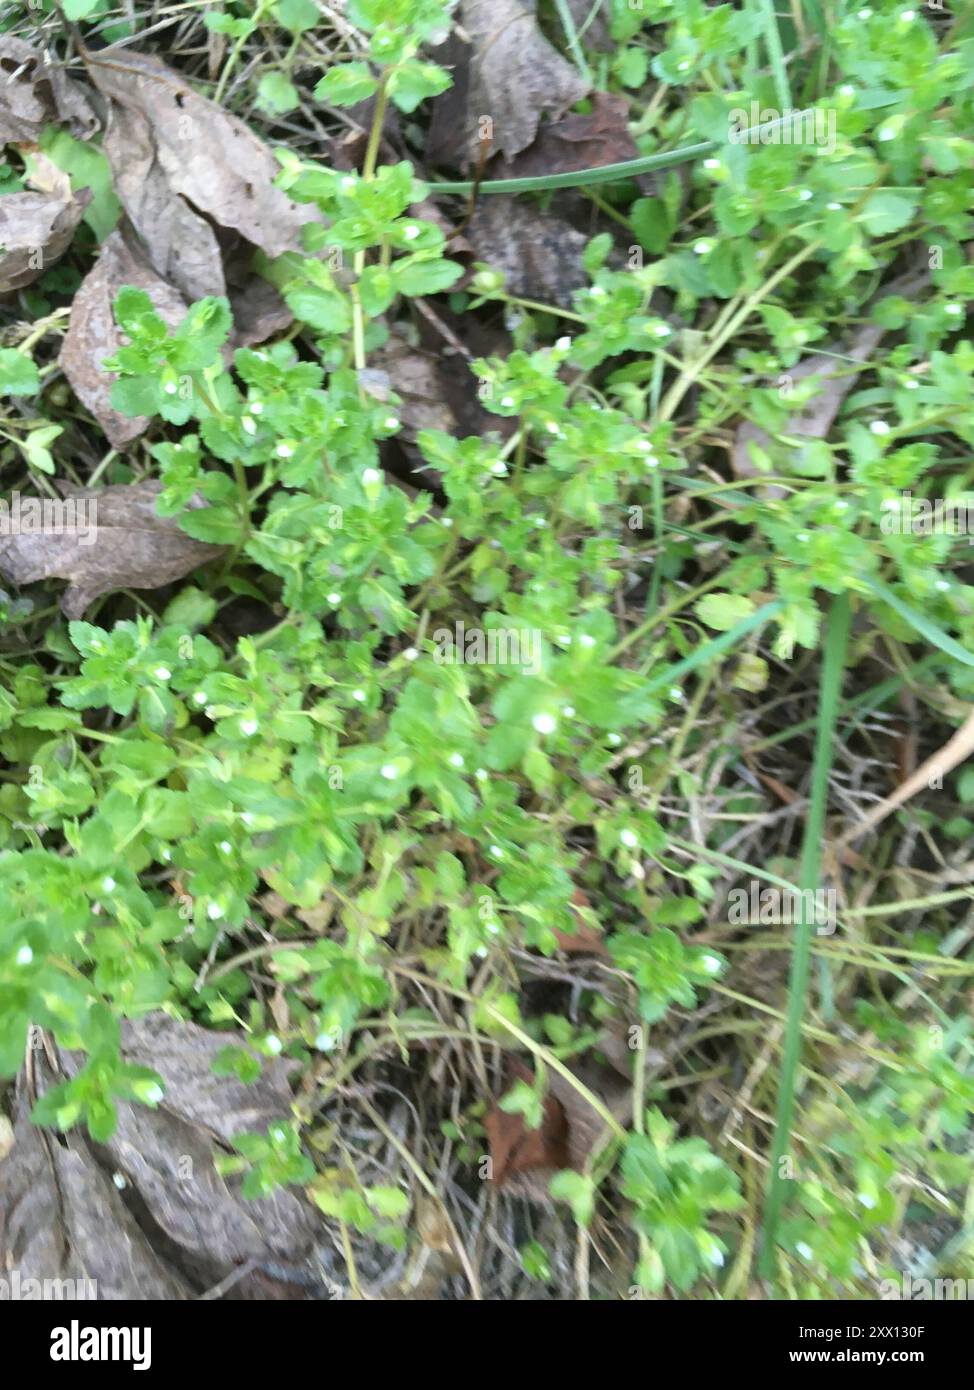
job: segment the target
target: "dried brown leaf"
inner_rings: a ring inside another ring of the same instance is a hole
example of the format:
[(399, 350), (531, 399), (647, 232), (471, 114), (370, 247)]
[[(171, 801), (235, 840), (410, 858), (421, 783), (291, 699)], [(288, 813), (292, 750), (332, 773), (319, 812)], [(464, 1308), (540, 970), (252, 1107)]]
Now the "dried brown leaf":
[(25, 1280), (63, 1279), (84, 1280), (96, 1283), (98, 1299), (184, 1300), (192, 1297), (192, 1290), (149, 1243), (126, 1208), (119, 1191), (80, 1138), (63, 1142), (45, 1135), (29, 1121), (29, 1103), (22, 1088), (13, 1149), (0, 1166), (0, 1270), (18, 1270), (22, 1285)]
[(77, 138), (88, 139), (98, 127), (98, 121), (83, 89), (69, 78), (61, 67), (52, 62), (46, 53), (13, 36), (0, 34), (0, 144), (36, 141), (48, 123), (56, 122)]
[(112, 167), (115, 190), (137, 232), (143, 239), (152, 268), (190, 300), (226, 292), (218, 227), (235, 233), (271, 257), (301, 248), (301, 227), (318, 216), (313, 206), (298, 206), (273, 184), (280, 169), (271, 150), (240, 120), (198, 94), (181, 76), (153, 58), (127, 49), (84, 54), (91, 78), (110, 103), (104, 149)]
[(491, 195), (479, 203), (465, 233), (479, 259), (504, 272), (507, 290), (515, 295), (565, 307), (570, 305), (573, 292), (588, 282), (581, 259), (588, 238), (562, 218), (533, 204), (502, 195)]
[(0, 294), (11, 293), (32, 283), (60, 257), (71, 243), (75, 230), (92, 198), (92, 191), (86, 188), (72, 194), (69, 178), (42, 155), (35, 155), (30, 179), (33, 189), (8, 194), (0, 198)]
[(488, 116), (493, 124), (493, 147), (510, 160), (535, 140), (543, 112), (556, 119), (588, 93), (589, 85), (572, 65), (542, 35), (536, 19), (536, 0), (463, 0), (462, 23), (472, 42), (466, 128), (469, 149), (475, 149), (480, 140), (479, 120)]
[(145, 417), (128, 417), (113, 409), (110, 398), (115, 375), (102, 370), (101, 362), (121, 346), (124, 340), (117, 327), (112, 308), (115, 297), (122, 286), (129, 285), (146, 290), (160, 315), (170, 327), (175, 327), (186, 313), (188, 305), (184, 298), (152, 269), (129, 231), (119, 228), (108, 237), (95, 264), (76, 292), (71, 308), (70, 325), (60, 353), (60, 364), (77, 396), (96, 418), (114, 448), (121, 448), (142, 433), (149, 422)]
[(628, 102), (624, 96), (597, 92), (592, 96), (592, 111), (586, 114), (568, 113), (557, 120), (542, 125), (534, 142), (513, 159), (506, 159), (491, 167), (490, 178), (532, 177), (570, 172), (620, 162), (638, 157), (638, 150), (628, 128)]
[(45, 532), (32, 530), (0, 537), (0, 570), (13, 584), (24, 585), (53, 577), (71, 581), (61, 600), (62, 611), (70, 618), (79, 618), (95, 599), (118, 588), (155, 588), (180, 579), (199, 566), (222, 555), (224, 548), (195, 540), (179, 530), (177, 518), (157, 516), (155, 503), (162, 485), (154, 480), (141, 483), (86, 489), (62, 484), (64, 496), (87, 505), (75, 508), (75, 517), (65, 516), (62, 530)]

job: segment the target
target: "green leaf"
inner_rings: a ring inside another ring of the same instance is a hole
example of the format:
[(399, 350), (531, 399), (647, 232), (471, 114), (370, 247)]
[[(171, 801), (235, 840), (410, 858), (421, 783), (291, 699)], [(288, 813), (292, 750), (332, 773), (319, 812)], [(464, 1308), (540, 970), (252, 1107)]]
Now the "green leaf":
[(882, 236), (898, 231), (907, 225), (913, 217), (919, 201), (918, 196), (903, 191), (879, 190), (870, 196), (859, 214), (859, 219), (872, 236)]
[(376, 92), (379, 85), (365, 62), (351, 62), (333, 67), (318, 83), (313, 91), (316, 100), (334, 106), (351, 106), (365, 100)]
[(446, 91), (452, 84), (452, 79), (447, 71), (435, 63), (410, 60), (395, 68), (390, 80), (389, 89), (392, 100), (399, 109), (407, 113), (412, 113), (423, 100)]
[(463, 274), (463, 267), (456, 262), (441, 259), (431, 261), (403, 262), (397, 265), (396, 269), (399, 286), (402, 293), (411, 296), (422, 296), (438, 293), (450, 287)]
[(23, 395), (35, 395), (40, 389), (40, 380), (38, 370), (31, 358), (13, 348), (0, 349), (0, 395), (18, 396)]
[(727, 593), (711, 593), (702, 598), (695, 607), (696, 612), (705, 624), (719, 631), (728, 631), (751, 615), (755, 610), (754, 602), (742, 595)]
[(257, 104), (259, 108), (271, 114), (282, 114), (295, 109), (300, 103), (299, 93), (291, 81), (281, 72), (273, 71), (262, 75), (257, 90)]

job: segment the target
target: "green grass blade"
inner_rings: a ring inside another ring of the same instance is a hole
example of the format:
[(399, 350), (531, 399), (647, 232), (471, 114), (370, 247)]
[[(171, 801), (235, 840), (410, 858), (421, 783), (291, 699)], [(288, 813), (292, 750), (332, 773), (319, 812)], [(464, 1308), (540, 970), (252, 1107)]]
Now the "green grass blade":
[(689, 656), (666, 668), (647, 683), (646, 690), (650, 693), (668, 686), (677, 684), (687, 675), (699, 667), (707, 664), (734, 646), (754, 629), (765, 624), (786, 606), (783, 599), (777, 599), (763, 606), (720, 636), (701, 643)]
[[(775, 1133), (772, 1148), (759, 1268), (762, 1278), (772, 1278), (776, 1264), (776, 1236), (788, 1180), (781, 1175), (781, 1162), (790, 1145), (801, 1044), (801, 1031), (810, 970), (813, 914), (804, 912), (805, 898), (795, 929)], [(850, 622), (850, 606), (847, 594), (834, 598), (826, 632), (809, 807), (804, 829), (799, 877), (799, 889), (819, 889), (826, 804)]]
[(878, 597), (889, 606), (931, 644), (956, 660), (968, 666), (974, 666), (974, 656), (964, 648), (937, 625), (905, 603), (892, 589), (879, 579), (869, 576), (863, 576), (864, 580)]
[(763, 16), (765, 44), (771, 64), (777, 97), (781, 112), (791, 109), (791, 93), (774, 5), (774, 0), (757, 0), (759, 10)]
[[(661, 169), (668, 168), (709, 155), (721, 147), (718, 141), (707, 140), (631, 160), (559, 174), (483, 181), (476, 185), (478, 194), (519, 193), (608, 183)], [(470, 194), (475, 188), (474, 181), (446, 181), (428, 183), (428, 195), (453, 194)], [(771, 132), (799, 117), (782, 117), (752, 128), (752, 138), (765, 131)]]

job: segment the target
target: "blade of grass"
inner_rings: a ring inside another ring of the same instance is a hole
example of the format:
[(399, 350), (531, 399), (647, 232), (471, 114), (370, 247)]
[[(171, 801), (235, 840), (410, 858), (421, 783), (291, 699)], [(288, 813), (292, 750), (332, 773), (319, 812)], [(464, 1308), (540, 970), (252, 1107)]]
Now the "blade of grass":
[[(710, 155), (720, 147), (720, 142), (707, 140), (631, 160), (557, 174), (483, 181), (476, 185), (477, 193), (517, 193), (606, 183), (677, 165)], [(428, 183), (428, 195), (471, 193), (475, 187), (474, 181), (445, 181)], [(758, 139), (762, 132), (771, 132), (803, 116), (804, 112), (795, 117), (781, 117), (750, 129), (750, 139)]]
[[(776, 1267), (776, 1236), (788, 1180), (781, 1175), (781, 1161), (790, 1145), (801, 1044), (801, 1033), (810, 968), (813, 913), (804, 911), (805, 897), (800, 898), (803, 908), (796, 926), (789, 985), (789, 994), (774, 1138), (770, 1162), (770, 1175), (765, 1208), (759, 1273), (770, 1280)], [(815, 891), (819, 886), (827, 794), (850, 623), (850, 606), (847, 594), (833, 600), (826, 633), (809, 808), (804, 830), (798, 888)]]
[(582, 77), (589, 85), (593, 85), (593, 78), (581, 48), (578, 32), (572, 15), (566, 0), (554, 0), (555, 6), (564, 31), (568, 48)]
[(871, 576), (862, 576), (864, 580), (878, 597), (892, 608), (922, 636), (929, 642), (950, 656), (968, 666), (974, 666), (974, 657), (937, 625), (908, 605), (891, 589), (883, 581)]
[(765, 45), (770, 59), (778, 102), (782, 113), (791, 109), (791, 93), (774, 5), (774, 0), (758, 0), (758, 8), (763, 17)]

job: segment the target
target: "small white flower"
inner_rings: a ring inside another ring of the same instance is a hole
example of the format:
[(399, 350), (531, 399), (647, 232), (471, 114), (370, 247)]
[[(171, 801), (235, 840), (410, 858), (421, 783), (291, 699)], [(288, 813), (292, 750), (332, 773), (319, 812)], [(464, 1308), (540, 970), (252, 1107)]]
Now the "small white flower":
[(863, 20), (867, 19), (872, 16), (873, 12), (871, 8), (865, 7), (858, 10), (858, 17)]
[(798, 1242), (796, 1245), (796, 1252), (804, 1258), (804, 1259), (809, 1260), (813, 1257), (813, 1252), (810, 1246), (804, 1242)]
[(382, 474), (377, 469), (371, 468), (366, 468), (361, 475), (361, 481), (366, 487), (380, 483), (382, 480)]
[(559, 427), (557, 422), (553, 420), (546, 421), (545, 427), (548, 432), (554, 435), (559, 434)]
[(856, 88), (851, 84), (847, 83), (841, 85), (838, 90), (840, 94), (846, 97), (854, 97), (856, 94)]
[(342, 597), (341, 594), (336, 591), (333, 591), (327, 595), (327, 601), (334, 606), (340, 605)]
[(899, 18), (899, 22), (904, 23), (911, 23), (916, 17), (916, 12), (912, 10), (907, 10), (902, 12)]
[(332, 1051), (337, 1047), (340, 1040), (337, 1029), (332, 1031), (323, 1031), (316, 1036), (314, 1044), (317, 1051), (328, 1052)]
[(501, 406), (505, 408), (511, 408), (515, 405), (515, 401), (513, 397), (509, 395), (505, 395), (500, 401)]
[(596, 639), (591, 635), (586, 633), (582, 633), (579, 639), (580, 645), (586, 648), (593, 648), (596, 644)]
[(219, 843), (220, 850), (225, 854), (230, 854), (232, 851), (232, 846), (230, 842), (226, 840), (224, 840)]
[(256, 425), (253, 419), (246, 415), (241, 418), (241, 425), (243, 429), (247, 434), (252, 436), (256, 434)]
[(639, 841), (638, 837), (633, 830), (626, 828), (621, 831), (620, 836), (620, 842), (630, 848), (634, 848), (638, 847)]
[(809, 201), (813, 196), (812, 190), (802, 188), (798, 194), (800, 201)]
[(877, 1204), (875, 1198), (871, 1195), (865, 1192), (861, 1192), (856, 1195), (859, 1203), (868, 1210), (875, 1208)]
[(482, 768), (478, 768), (475, 773), (475, 776), (478, 781), (484, 781), (488, 780), (489, 775), (486, 769)]
[(490, 846), (488, 851), (492, 858), (499, 860), (503, 858), (503, 850), (496, 844)]
[(110, 876), (106, 876), (102, 881), (102, 889), (105, 893), (109, 893), (113, 892), (117, 885), (115, 879)]
[(24, 945), (18, 949), (15, 959), (17, 964), (24, 966), (30, 964), (33, 959), (33, 953), (32, 948), (28, 945)]
[(679, 686), (673, 686), (669, 688), (668, 694), (670, 698), (676, 701), (684, 700), (684, 691)]
[(248, 812), (244, 812), (240, 814), (241, 821), (248, 827), (252, 826), (254, 822), (254, 817), (252, 813)]
[(453, 524), (453, 519), (449, 517), (442, 517), (441, 520), (441, 524), (446, 528), (452, 528)]
[(571, 718), (574, 717), (576, 712), (574, 707), (570, 705), (565, 705), (562, 709), (562, 715), (567, 718)]
[(400, 422), (397, 416), (391, 415), (384, 419), (383, 424), (384, 428), (391, 431), (397, 429), (398, 429)]
[(170, 670), (164, 666), (160, 666), (155, 669), (153, 673), (156, 678), (161, 681), (166, 681), (170, 679), (172, 674)]
[(951, 589), (951, 585), (948, 581), (940, 579), (935, 582), (935, 589), (940, 592), (946, 592)]
[(292, 457), (293, 453), (293, 449), (288, 444), (281, 442), (275, 447), (275, 452), (278, 457), (285, 459)]
[(796, 540), (801, 543), (807, 543), (810, 538), (809, 533), (805, 532), (801, 532), (796, 534)]
[(537, 528), (544, 528), (547, 524), (546, 520), (542, 517), (536, 515), (532, 519), (532, 524)]
[(556, 636), (555, 640), (561, 647), (569, 647), (572, 643), (572, 638), (570, 634), (560, 634)]
[(403, 230), (403, 236), (405, 240), (410, 241), (414, 240), (421, 234), (421, 228), (416, 224), (407, 224)]
[(890, 433), (890, 425), (886, 422), (881, 420), (871, 421), (869, 428), (872, 433), (877, 436), (884, 436)]
[(594, 286), (590, 292), (591, 297), (599, 299), (602, 299), (606, 297), (606, 290), (600, 286)]
[(827, 204), (827, 210), (841, 210), (842, 204), (838, 202), (832, 201)]
[(254, 400), (249, 404), (248, 409), (252, 415), (258, 415), (262, 414), (264, 408), (263, 403), (257, 400)]
[(919, 389), (920, 382), (910, 376), (904, 383), (905, 389), (914, 390)]
[(167, 382), (164, 387), (164, 390), (167, 395), (172, 395), (176, 394), (178, 388), (176, 383), (171, 382)]
[(448, 760), (451, 766), (457, 768), (461, 768), (464, 766), (465, 762), (463, 755), (457, 752), (455, 752), (450, 755)]
[(964, 312), (963, 306), (955, 303), (946, 304), (945, 306), (944, 312), (952, 316), (961, 316)]
[(609, 733), (607, 736), (607, 741), (610, 746), (616, 747), (620, 745), (622, 741), (622, 739), (620, 735), (616, 733)]
[(506, 475), (508, 471), (506, 463), (502, 460), (497, 460), (490, 465), (490, 472), (496, 476), (502, 476)]
[(264, 1040), (264, 1044), (267, 1050), (274, 1055), (280, 1054), (283, 1049), (283, 1045), (281, 1039), (273, 1034), (268, 1034)]
[(113, 1183), (119, 1191), (124, 1190), (127, 1186), (127, 1181), (124, 1175), (121, 1172), (117, 1171), (113, 1174), (112, 1179)]
[(402, 653), (404, 659), (411, 662), (417, 659), (419, 653), (417, 649), (411, 646)]
[(689, 69), (691, 65), (690, 60), (684, 59), (677, 63), (677, 71), (683, 72)]
[(671, 330), (667, 324), (660, 323), (653, 326), (652, 331), (654, 335), (661, 338), (670, 336)]
[(708, 239), (704, 238), (696, 241), (692, 247), (694, 254), (701, 256), (709, 254), (714, 249), (714, 242)]
[(641, 881), (645, 879), (645, 870), (640, 862), (633, 860), (630, 865), (630, 872), (637, 880)]
[(394, 764), (385, 764), (380, 769), (382, 777), (388, 780), (395, 780), (398, 775), (398, 771)]
[(715, 956), (707, 954), (703, 957), (701, 962), (703, 967), (708, 974), (714, 975), (719, 973), (721, 968), (721, 961)]
[(345, 190), (350, 190), (355, 188), (357, 180), (354, 176), (346, 175), (340, 181), (341, 188)]
[(247, 737), (251, 737), (257, 732), (259, 725), (257, 719), (252, 718), (241, 719), (239, 724), (240, 732)]
[(352, 699), (360, 703), (364, 702), (366, 699), (366, 693), (362, 688), (358, 688), (352, 691)]
[(217, 902), (209, 902), (207, 909), (207, 917), (211, 920), (217, 920), (224, 916), (223, 908)]
[(703, 161), (703, 168), (710, 170), (716, 170), (722, 167), (720, 159), (714, 158), (708, 158)]
[(151, 1083), (146, 1087), (142, 1093), (144, 1100), (150, 1104), (158, 1104), (164, 1099), (164, 1092), (161, 1086), (156, 1083)]
[(572, 339), (568, 336), (562, 336), (556, 340), (554, 347), (560, 351), (568, 351), (571, 347)]
[(532, 720), (532, 724), (535, 730), (543, 735), (550, 734), (554, 732), (557, 722), (552, 714), (545, 712), (541, 712), (533, 716)]
[(200, 690), (193, 693), (193, 702), (199, 705), (205, 705), (207, 701), (207, 696), (205, 691)]

